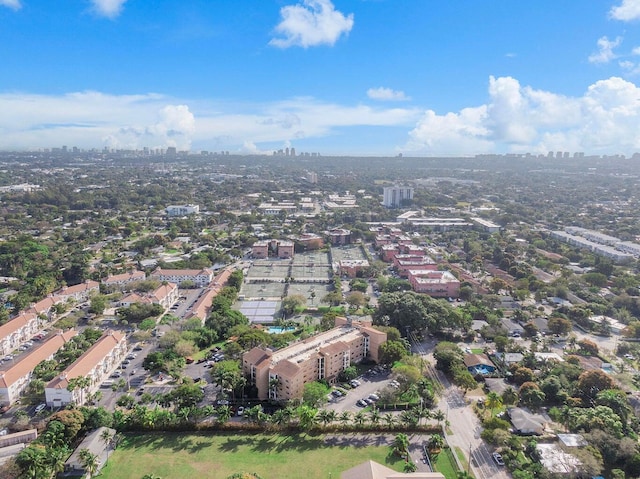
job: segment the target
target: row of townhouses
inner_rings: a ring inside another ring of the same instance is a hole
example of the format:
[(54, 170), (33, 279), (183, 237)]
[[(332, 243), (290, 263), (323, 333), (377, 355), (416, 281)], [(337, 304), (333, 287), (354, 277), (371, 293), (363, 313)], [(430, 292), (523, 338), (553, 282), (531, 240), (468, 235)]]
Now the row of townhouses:
[[(119, 332), (109, 331), (62, 373), (45, 387), (46, 404), (50, 406), (58, 406), (73, 402), (83, 403), (87, 395), (95, 391), (124, 358), (127, 352), (126, 337)], [(60, 303), (88, 301), (92, 295), (99, 293), (100, 282), (88, 281), (77, 285), (63, 288), (34, 304), (0, 327), (0, 355), (7, 357), (35, 336), (54, 319), (54, 307)], [(179, 299), (178, 283), (189, 280), (200, 286), (208, 286), (207, 293), (202, 295), (194, 306), (194, 313), (204, 321), (212, 299), (226, 282), (231, 272), (227, 269), (215, 279), (211, 270), (166, 270), (158, 269), (150, 276), (166, 283), (146, 296), (131, 294), (120, 300), (119, 306), (128, 306), (136, 302), (158, 303), (167, 309)], [(17, 360), (11, 359), (3, 364), (0, 371), (0, 405), (13, 404), (32, 380), (33, 369), (41, 362), (51, 358), (78, 332), (71, 330), (64, 332), (57, 332), (46, 338), (34, 349), (20, 356)], [(122, 286), (147, 279), (142, 270), (107, 277), (102, 283), (109, 286)], [(88, 385), (81, 388), (75, 387), (68, 389), (69, 381), (81, 377), (88, 377)]]

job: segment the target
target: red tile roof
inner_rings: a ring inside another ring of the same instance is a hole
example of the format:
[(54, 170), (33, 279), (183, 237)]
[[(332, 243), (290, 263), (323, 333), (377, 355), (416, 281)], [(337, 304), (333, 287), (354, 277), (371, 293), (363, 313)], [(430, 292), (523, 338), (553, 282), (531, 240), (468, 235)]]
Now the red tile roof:
[(125, 337), (123, 334), (117, 331), (109, 330), (100, 339), (59, 375), (47, 384), (47, 389), (56, 388), (61, 389), (66, 388), (70, 379), (85, 376), (91, 372), (99, 362), (103, 360)]
[(50, 358), (72, 338), (78, 334), (76, 330), (71, 329), (65, 332), (60, 332), (44, 342), (36, 348), (16, 362), (0, 371), (0, 387), (4, 388), (8, 388), (19, 379), (26, 376), (32, 370), (41, 362)]

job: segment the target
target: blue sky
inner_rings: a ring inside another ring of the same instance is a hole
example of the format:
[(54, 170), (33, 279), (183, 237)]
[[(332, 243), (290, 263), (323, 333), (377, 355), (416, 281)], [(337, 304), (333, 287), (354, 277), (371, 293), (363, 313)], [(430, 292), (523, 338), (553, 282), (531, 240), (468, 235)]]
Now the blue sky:
[(511, 0), (21, 0), (0, 0), (0, 149), (34, 149), (58, 146), (131, 148), (176, 146), (180, 149), (260, 153), (291, 146), (297, 150), (327, 154), (435, 156), (517, 152), (582, 151), (588, 154), (632, 154), (640, 149), (640, 0)]

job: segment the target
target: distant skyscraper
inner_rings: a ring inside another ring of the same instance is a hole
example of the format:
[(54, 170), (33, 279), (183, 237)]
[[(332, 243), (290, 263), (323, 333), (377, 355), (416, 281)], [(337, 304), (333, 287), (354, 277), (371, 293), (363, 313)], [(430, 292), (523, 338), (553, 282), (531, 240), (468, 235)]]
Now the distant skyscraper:
[(175, 156), (177, 155), (177, 151), (176, 147), (168, 147), (166, 151), (166, 155), (169, 156)]
[(295, 148), (292, 147), (290, 150), (290, 156), (295, 157), (296, 155)]
[(410, 187), (400, 186), (394, 186), (392, 187), (384, 187), (383, 192), (383, 205), (389, 208), (393, 208), (402, 206), (413, 199), (414, 190)]

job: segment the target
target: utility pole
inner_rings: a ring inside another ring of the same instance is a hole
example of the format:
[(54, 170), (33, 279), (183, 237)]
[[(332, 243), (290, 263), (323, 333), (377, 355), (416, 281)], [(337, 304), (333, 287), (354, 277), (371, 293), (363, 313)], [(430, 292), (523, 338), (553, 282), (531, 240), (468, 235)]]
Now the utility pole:
[(472, 445), (470, 442), (469, 449), (469, 453), (468, 464), (467, 471), (469, 475), (470, 473), (471, 461), (472, 449)]

